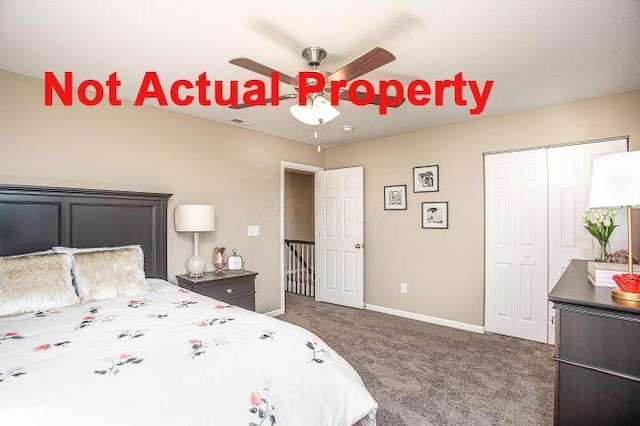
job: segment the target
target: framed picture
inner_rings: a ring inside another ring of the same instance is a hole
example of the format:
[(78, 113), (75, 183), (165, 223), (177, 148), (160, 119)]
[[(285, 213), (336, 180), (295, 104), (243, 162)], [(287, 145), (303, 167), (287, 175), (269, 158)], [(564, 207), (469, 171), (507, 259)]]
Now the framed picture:
[(392, 186), (384, 186), (384, 210), (407, 210), (407, 185), (396, 185)]
[(424, 166), (414, 167), (413, 172), (413, 193), (428, 192), (437, 192), (439, 189), (439, 170), (438, 165), (431, 165), (429, 166)]
[(448, 229), (448, 202), (422, 202), (422, 228), (437, 229)]

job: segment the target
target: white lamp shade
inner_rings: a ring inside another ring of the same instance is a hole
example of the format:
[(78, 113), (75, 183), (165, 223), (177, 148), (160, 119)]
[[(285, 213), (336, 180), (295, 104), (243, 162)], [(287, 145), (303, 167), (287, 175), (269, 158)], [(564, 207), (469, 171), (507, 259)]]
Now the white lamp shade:
[(180, 205), (175, 208), (174, 217), (175, 229), (179, 232), (204, 232), (215, 231), (215, 210), (214, 206), (208, 205), (198, 205), (193, 204), (189, 205)]
[(594, 159), (593, 162), (589, 208), (613, 208), (640, 205), (640, 151), (631, 151), (605, 155)]
[[(322, 96), (319, 96), (314, 99), (313, 104), (308, 102), (306, 106), (296, 104), (290, 107), (290, 112), (297, 120), (309, 125), (316, 125), (325, 124), (340, 115), (340, 112), (332, 106), (330, 102)], [(321, 119), (323, 123), (319, 123)]]

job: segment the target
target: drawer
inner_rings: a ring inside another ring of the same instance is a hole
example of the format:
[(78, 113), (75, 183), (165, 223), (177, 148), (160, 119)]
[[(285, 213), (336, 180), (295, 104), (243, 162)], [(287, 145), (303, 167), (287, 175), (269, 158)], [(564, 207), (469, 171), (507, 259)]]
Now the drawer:
[(197, 284), (192, 287), (193, 291), (218, 300), (222, 300), (238, 296), (250, 294), (253, 296), (255, 292), (254, 279), (247, 279), (245, 280), (235, 280), (231, 282), (205, 283)]
[(578, 364), (593, 367), (640, 378), (640, 317), (592, 308), (572, 307), (563, 307), (558, 310), (556, 353), (557, 358)]
[(585, 426), (618, 425), (640, 425), (640, 405), (637, 400), (640, 393), (640, 383), (578, 366), (560, 363), (556, 366), (557, 396), (555, 425), (562, 426), (568, 425)]
[(255, 311), (255, 294), (251, 293), (253, 294), (248, 294), (224, 299), (224, 302), (250, 311)]

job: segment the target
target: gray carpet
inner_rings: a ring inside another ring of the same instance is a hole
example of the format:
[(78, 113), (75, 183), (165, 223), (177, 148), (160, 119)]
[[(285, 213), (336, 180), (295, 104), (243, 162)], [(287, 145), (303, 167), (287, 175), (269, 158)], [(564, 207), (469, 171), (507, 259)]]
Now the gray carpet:
[(316, 302), (309, 297), (286, 294), (286, 314), (278, 318), (307, 328), (320, 337), (352, 364), (379, 405), (378, 422), (379, 426), (474, 425), (552, 425), (553, 381), (552, 346), (498, 335), (472, 333), (369, 311), (365, 311)]

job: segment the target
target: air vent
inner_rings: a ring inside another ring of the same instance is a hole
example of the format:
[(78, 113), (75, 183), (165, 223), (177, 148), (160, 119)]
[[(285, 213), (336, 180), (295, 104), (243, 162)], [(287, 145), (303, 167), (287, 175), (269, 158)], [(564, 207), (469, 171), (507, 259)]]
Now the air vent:
[(233, 118), (229, 119), (230, 122), (236, 125), (247, 126), (253, 126), (255, 123), (237, 118)]

